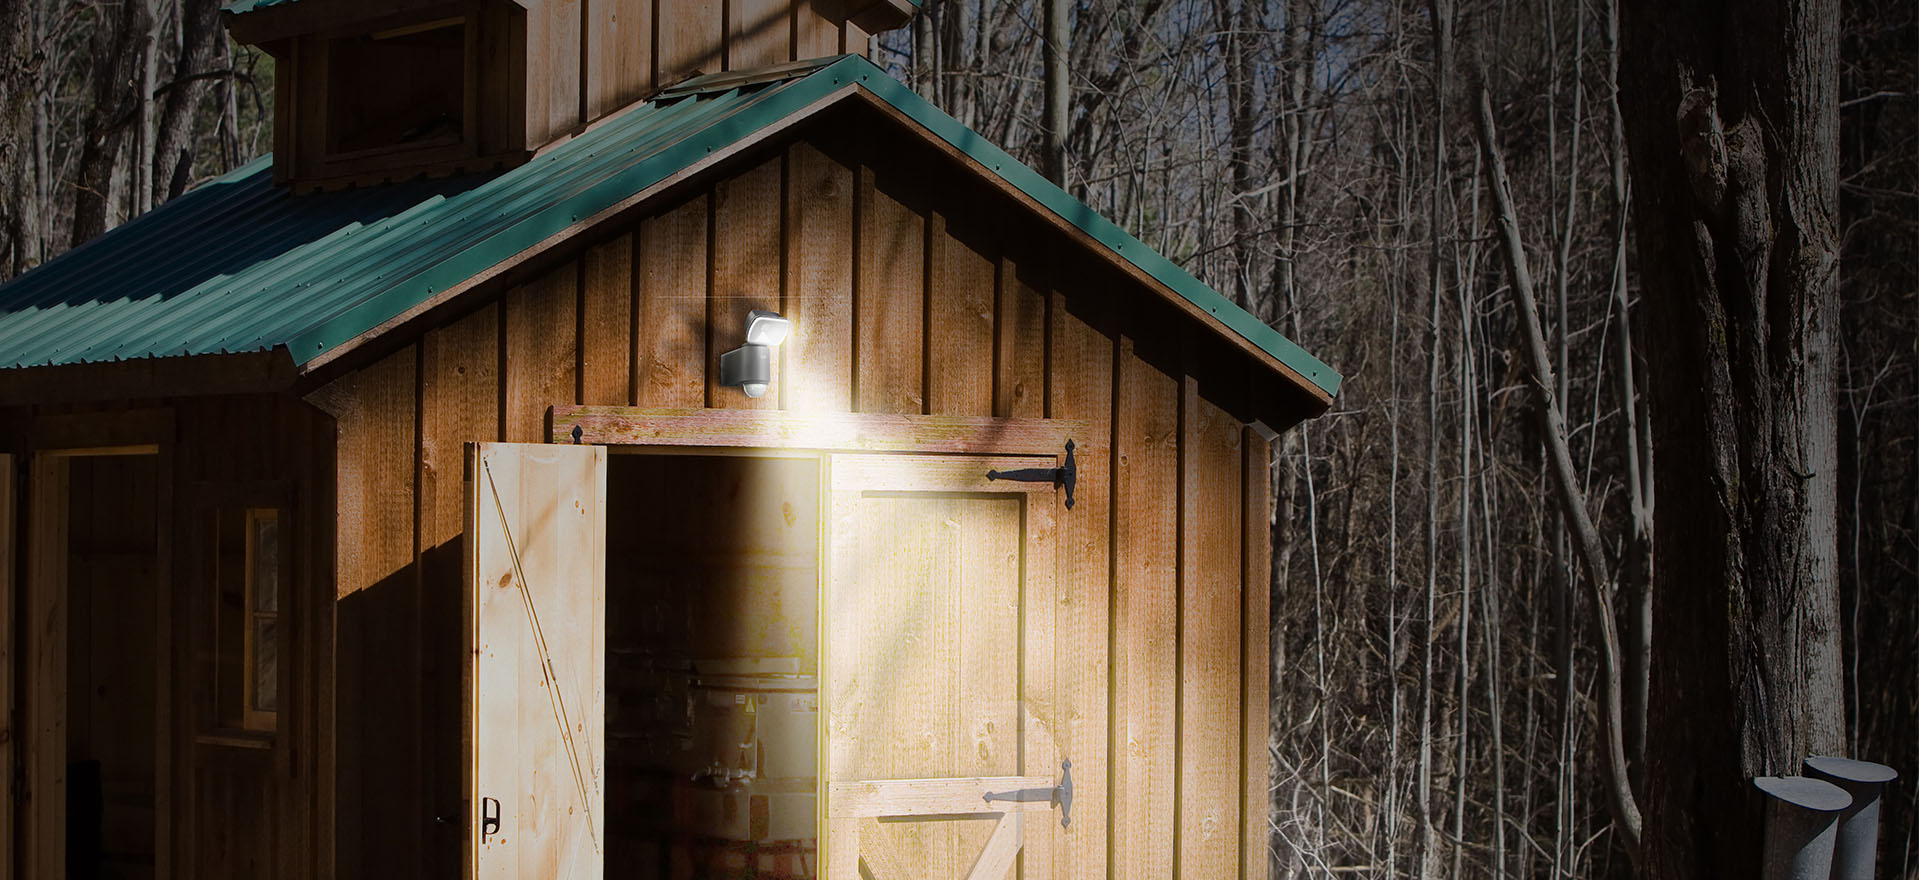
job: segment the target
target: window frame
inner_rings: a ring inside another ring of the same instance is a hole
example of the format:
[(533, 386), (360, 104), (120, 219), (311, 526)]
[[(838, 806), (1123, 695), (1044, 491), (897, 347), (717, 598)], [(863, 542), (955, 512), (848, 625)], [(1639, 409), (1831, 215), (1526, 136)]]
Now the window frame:
[[(287, 568), (284, 535), (285, 511), (280, 505), (242, 507), (244, 552), (243, 605), (241, 615), (242, 643), (239, 690), (241, 730), (270, 733), (277, 731), (277, 724), (283, 639), (280, 618), (284, 603)], [(263, 612), (257, 608), (258, 536), (257, 524), (264, 519), (272, 520), (275, 529), (274, 592), (273, 611)], [(273, 621), (275, 709), (262, 709), (258, 707), (259, 685), (257, 674), (258, 626), (264, 614)]]
[[(280, 729), (280, 715), (287, 704), (292, 635), (289, 626), (295, 602), (299, 524), (289, 481), (201, 482), (192, 487), (193, 614), (191, 623), (194, 643), (192, 673), (196, 743), (246, 748), (272, 748)], [(270, 511), (276, 526), (276, 593), (274, 601), (275, 710), (265, 711), (254, 709), (255, 525), (262, 511)], [(236, 577), (242, 597), (236, 610), (222, 604), (235, 585), (222, 579)], [(239, 532), (223, 534), (222, 524), (238, 524)], [(237, 538), (241, 545), (236, 555), (225, 542)], [(234, 627), (239, 631), (231, 642), (227, 637)]]

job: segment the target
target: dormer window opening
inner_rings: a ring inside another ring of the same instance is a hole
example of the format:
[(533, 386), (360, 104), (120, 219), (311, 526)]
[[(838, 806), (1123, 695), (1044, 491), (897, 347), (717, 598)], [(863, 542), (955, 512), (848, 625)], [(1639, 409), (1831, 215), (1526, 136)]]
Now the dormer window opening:
[(466, 138), (467, 73), (470, 43), (466, 18), (451, 17), (368, 33), (334, 38), (327, 42), (327, 154), (331, 161), (385, 153), (461, 146)]

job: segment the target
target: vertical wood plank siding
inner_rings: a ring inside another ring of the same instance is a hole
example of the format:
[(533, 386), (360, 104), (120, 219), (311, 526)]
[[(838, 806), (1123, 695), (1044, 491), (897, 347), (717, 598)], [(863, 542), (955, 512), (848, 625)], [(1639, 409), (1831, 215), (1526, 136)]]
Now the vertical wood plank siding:
[[(1112, 550), (1114, 385), (1116, 356), (1112, 313), (1075, 311), (1063, 293), (1053, 289), (1044, 300), (1049, 333), (1044, 350), (1046, 417), (1084, 420), (1088, 436), (1077, 441), (1080, 470), (1075, 509), (1060, 518), (1060, 537), (1056, 557), (1061, 600), (1067, 604), (1063, 632), (1072, 641), (1059, 652), (1069, 728), (1068, 751), (1076, 769), (1075, 806), (1081, 817), (1068, 828), (1066, 847), (1067, 877), (1089, 880), (1108, 877), (1111, 775), (1111, 631), (1113, 584)], [(1002, 319), (1003, 336), (1014, 322)]]
[(338, 391), (337, 510), (335, 562), (337, 582), (336, 747), (338, 875), (342, 877), (423, 875), (423, 832), (430, 820), (423, 797), (427, 776), (421, 761), (426, 750), (452, 744), (424, 742), (423, 684), (419, 636), (422, 613), (415, 527), (417, 495), (415, 468), (418, 458), (419, 353), (412, 344), (366, 369), (343, 378)]
[[(1059, 513), (1055, 735), (1072, 761), (1076, 787), (1072, 826), (1053, 840), (1058, 876), (1075, 878), (1258, 877), (1266, 871), (1266, 442), (1244, 426), (1244, 392), (1228, 395), (1207, 369), (1167, 314), (1119, 278), (1061, 256), (1067, 247), (907, 166), (829, 131), (744, 161), (717, 182), (673, 196), (652, 214), (594, 231), (569, 256), (324, 391), (351, 403), (340, 418), (340, 623), (337, 847), (342, 878), (376, 873), (409, 876), (458, 864), (464, 828), (431, 821), (462, 809), (447, 755), (459, 753), (456, 645), (460, 449), (469, 440), (539, 441), (548, 405), (570, 403), (1050, 417), (1084, 420), (1075, 509)], [(718, 355), (739, 344), (748, 307), (779, 308), (795, 325), (775, 364), (777, 387), (757, 402), (717, 382)], [(374, 607), (356, 598), (397, 580), (401, 602)], [(711, 0), (655, 0), (663, 17), (673, 6)], [(792, 39), (820, 39), (795, 21)]]
[(442, 857), (461, 844), (460, 824), (431, 821), (435, 816), (459, 816), (464, 772), (461, 719), (465, 711), (462, 688), (435, 685), (460, 679), (464, 636), (461, 615), (444, 611), (462, 608), (464, 505), (464, 443), (498, 439), (502, 430), (499, 402), (500, 305), (490, 304), (428, 334), (421, 340), (418, 544), (422, 602), (426, 608), (419, 645), (426, 711), (422, 750), (428, 757), (425, 784), (428, 808), (423, 825), (430, 855), (425, 876), (448, 879), (458, 875), (459, 863)]
[(708, 317), (707, 406), (730, 395), (741, 398), (730, 405), (748, 409), (778, 409), (781, 402), (775, 386), (760, 398), (747, 398), (736, 389), (720, 385), (719, 362), (724, 353), (744, 345), (746, 317), (750, 309), (778, 310), (782, 301), (782, 159), (776, 156), (739, 175), (721, 182), (714, 188), (712, 228), (714, 232)]
[(790, 148), (786, 197), (788, 286), (782, 313), (793, 321), (790, 338), (781, 348), (783, 396), (789, 409), (802, 412), (851, 410), (854, 250), (854, 171), (848, 164), (803, 141)]
[(1142, 357), (1137, 339), (1122, 335), (1115, 393), (1115, 452), (1111, 461), (1116, 487), (1114, 538), (1116, 561), (1112, 619), (1113, 713), (1112, 876), (1118, 880), (1144, 880), (1174, 876), (1178, 714), (1177, 672), (1179, 483), (1179, 380)]
[(1231, 876), (1238, 868), (1239, 827), (1240, 672), (1241, 614), (1241, 424), (1201, 394), (1198, 381), (1189, 375), (1182, 381), (1180, 457), (1181, 506), (1180, 535), (1179, 692), (1177, 866), (1179, 877), (1214, 878)]
[(1267, 877), (1269, 873), (1268, 838), (1268, 810), (1270, 801), (1269, 708), (1271, 682), (1270, 619), (1272, 556), (1271, 507), (1272, 503), (1271, 446), (1257, 430), (1243, 428), (1243, 580), (1242, 711), (1241, 778), (1242, 786), (1240, 868), (1241, 878)]
[(857, 272), (854, 281), (855, 310), (854, 325), (855, 400), (857, 412), (924, 413), (924, 368), (926, 268), (925, 247), (926, 214), (903, 203), (898, 188), (907, 184), (890, 176), (883, 183), (869, 166), (859, 167), (856, 195), (856, 236)]

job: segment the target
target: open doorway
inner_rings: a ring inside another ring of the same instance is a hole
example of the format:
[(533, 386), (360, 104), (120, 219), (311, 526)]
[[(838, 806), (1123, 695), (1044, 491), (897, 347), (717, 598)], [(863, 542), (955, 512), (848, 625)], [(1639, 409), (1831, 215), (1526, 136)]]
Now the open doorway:
[(1072, 794), (1056, 689), (1055, 491), (1051, 457), (902, 454), (647, 452), (590, 445), (481, 443), (469, 447), (467, 736), (474, 829), (469, 876), (598, 876), (602, 863), (640, 878), (1001, 877), (1021, 862), (1022, 876), (1052, 877)]
[(28, 655), (29, 744), (37, 765), (28, 768), (35, 790), (54, 794), (33, 806), (37, 856), (27, 867), (35, 876), (57, 876), (61, 867), (67, 880), (155, 877), (159, 781), (164, 772), (157, 745), (159, 676), (165, 665), (157, 642), (162, 587), (159, 455), (146, 447), (92, 454), (44, 453), (35, 474), (37, 546), (49, 555), (38, 562), (29, 619), (50, 623), (40, 647)]
[(607, 503), (607, 862), (636, 878), (756, 877), (777, 879), (817, 876), (818, 644), (820, 460), (816, 457), (620, 453), (609, 458)]

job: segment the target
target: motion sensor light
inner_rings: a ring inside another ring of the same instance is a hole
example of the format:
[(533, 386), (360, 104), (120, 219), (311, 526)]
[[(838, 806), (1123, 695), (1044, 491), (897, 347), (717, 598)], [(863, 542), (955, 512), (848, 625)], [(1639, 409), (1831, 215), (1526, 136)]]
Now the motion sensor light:
[(750, 344), (769, 346), (778, 346), (787, 336), (790, 329), (790, 321), (773, 312), (754, 308), (749, 313), (745, 340)]
[(771, 311), (756, 309), (749, 311), (746, 333), (747, 344), (722, 355), (720, 365), (721, 381), (723, 385), (740, 387), (748, 397), (759, 398), (765, 394), (770, 385), (771, 363), (771, 349), (785, 339), (790, 328), (790, 321)]

